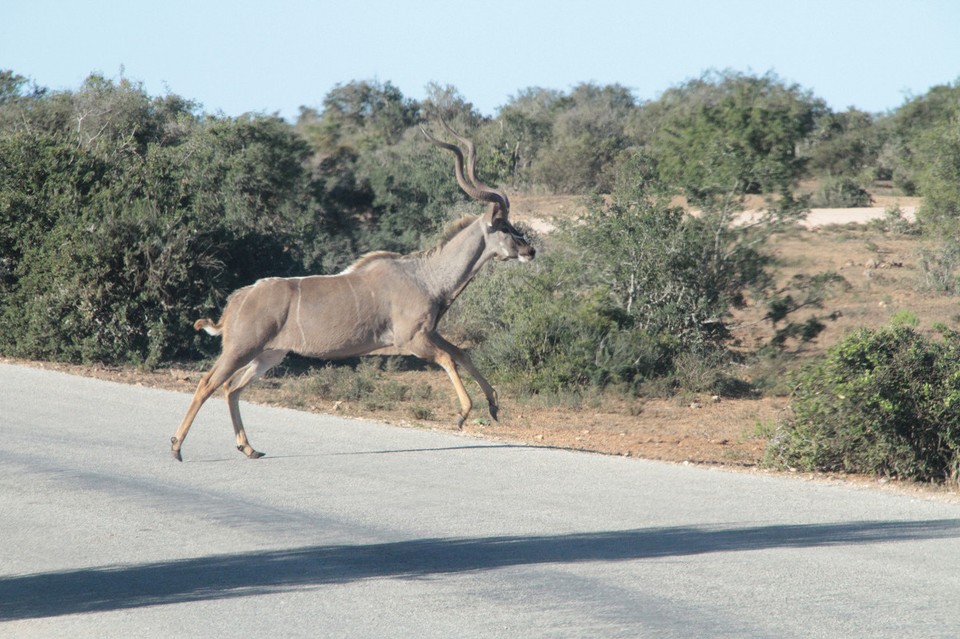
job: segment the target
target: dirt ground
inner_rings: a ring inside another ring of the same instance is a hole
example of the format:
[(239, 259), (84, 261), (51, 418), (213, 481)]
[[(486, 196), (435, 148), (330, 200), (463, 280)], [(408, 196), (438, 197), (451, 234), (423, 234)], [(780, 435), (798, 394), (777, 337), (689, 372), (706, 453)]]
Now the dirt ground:
[[(738, 399), (704, 395), (685, 395), (668, 399), (630, 398), (605, 396), (518, 398), (501, 389), (499, 421), (490, 420), (482, 394), (473, 387), (474, 410), (463, 429), (466, 434), (499, 440), (682, 463), (704, 464), (765, 473), (762, 463), (766, 441), (789, 411), (788, 388), (757, 399)], [(890, 233), (862, 222), (882, 216), (886, 201), (879, 208), (812, 212), (807, 226), (776, 240), (772, 247), (782, 262), (780, 277), (785, 280), (799, 273), (811, 274), (833, 270), (845, 277), (848, 286), (828, 301), (825, 311), (839, 314), (817, 340), (800, 353), (800, 359), (828, 348), (847, 332), (860, 326), (878, 326), (887, 323), (894, 314), (916, 316), (920, 330), (930, 330), (937, 321), (956, 327), (960, 318), (955, 299), (924, 290), (922, 273), (918, 266), (920, 242), (915, 236)], [(400, 390), (390, 399), (326, 400), (309, 393), (309, 372), (288, 369), (259, 382), (245, 392), (244, 400), (338, 414), (348, 417), (375, 419), (409, 427), (455, 431), (457, 402), (447, 377), (440, 369), (418, 366), (408, 370), (374, 366), (377, 382)], [(144, 371), (98, 366), (86, 367), (34, 362), (28, 364), (115, 381), (192, 393), (203, 370), (167, 369)], [(563, 216), (576, 214), (576, 202), (554, 198), (518, 198), (516, 218), (549, 227), (551, 219), (544, 212), (560, 210)], [(744, 314), (737, 335), (745, 346), (768, 337), (763, 326)], [(782, 375), (782, 370), (759, 363), (744, 367), (741, 376), (749, 382), (766, 375)], [(895, 201), (910, 215), (916, 202), (902, 199)], [(874, 484), (884, 480), (845, 477), (843, 481), (859, 481)], [(248, 430), (255, 442), (257, 425), (248, 423)], [(960, 496), (955, 487), (937, 492)], [(230, 429), (228, 416), (223, 414), (223, 428)], [(920, 486), (899, 487), (911, 491), (924, 490)]]

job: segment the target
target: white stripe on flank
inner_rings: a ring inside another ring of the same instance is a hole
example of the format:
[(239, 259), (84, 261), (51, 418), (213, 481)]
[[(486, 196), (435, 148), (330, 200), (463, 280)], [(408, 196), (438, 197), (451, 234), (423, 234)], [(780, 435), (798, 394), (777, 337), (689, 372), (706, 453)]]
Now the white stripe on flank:
[(302, 326), (301, 315), (302, 289), (302, 277), (298, 281), (298, 296), (296, 314), (296, 320), (301, 336), (301, 350), (306, 350), (306, 340), (304, 331)]

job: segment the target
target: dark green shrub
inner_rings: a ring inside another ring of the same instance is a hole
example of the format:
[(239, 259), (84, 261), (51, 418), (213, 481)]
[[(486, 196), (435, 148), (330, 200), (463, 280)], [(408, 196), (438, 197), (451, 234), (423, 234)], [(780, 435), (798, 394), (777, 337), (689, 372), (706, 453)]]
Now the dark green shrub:
[(915, 164), (918, 166), (917, 181), (919, 191), (923, 198), (922, 204), (917, 212), (917, 218), (924, 230), (932, 231), (931, 235), (956, 237), (960, 228), (960, 110), (951, 119), (932, 127), (921, 136), (917, 143), (917, 156)]
[(664, 178), (672, 184), (682, 187), (690, 200), (700, 206), (722, 194), (733, 192), (740, 194), (778, 192), (790, 186), (804, 174), (805, 160), (797, 155), (798, 146), (815, 129), (818, 119), (828, 111), (824, 102), (798, 86), (787, 84), (771, 73), (756, 76), (729, 72), (710, 73), (669, 90), (657, 101), (662, 114), (651, 135), (650, 152), (660, 160)]
[(865, 207), (870, 205), (872, 201), (870, 194), (855, 180), (847, 177), (831, 177), (822, 180), (813, 196), (811, 203), (814, 207), (825, 208), (842, 208)]
[(560, 246), (541, 254), (533, 264), (500, 265), (480, 275), (451, 310), (446, 329), (464, 339), (478, 343), (473, 355), (480, 369), (500, 383), (507, 383), (534, 393), (548, 393), (588, 386), (600, 387), (620, 383), (632, 384), (668, 372), (678, 340), (672, 336), (652, 334), (637, 324), (613, 302), (607, 288), (585, 285), (583, 268)]
[(873, 330), (862, 329), (850, 335), (821, 358), (798, 374), (792, 404), (792, 417), (781, 425), (769, 445), (766, 458), (774, 466), (809, 470), (865, 473), (927, 481), (957, 478), (960, 470), (960, 332), (946, 331), (940, 340), (929, 340), (909, 326), (900, 325)]
[[(171, 105), (171, 98), (151, 99), (136, 87), (92, 78), (78, 94), (23, 98), (21, 116), (0, 129), (0, 352), (23, 357), (78, 361), (128, 362), (151, 365), (219, 347), (214, 340), (199, 341), (191, 325), (196, 318), (213, 314), (230, 291), (263, 276), (299, 274), (325, 258), (330, 235), (306, 166), (309, 149), (281, 119), (268, 117), (196, 118), (185, 105)], [(54, 115), (92, 108), (90, 104), (100, 104), (106, 120), (77, 139), (77, 132)]]
[[(908, 195), (919, 194), (926, 198), (931, 195), (938, 198), (941, 187), (945, 189), (943, 193), (951, 202), (956, 203), (957, 182), (950, 185), (949, 179), (956, 176), (958, 121), (960, 112), (960, 80), (951, 84), (934, 86), (925, 94), (912, 98), (878, 124), (886, 137), (878, 162), (883, 172), (891, 175), (895, 186)], [(917, 215), (921, 222), (932, 222), (944, 215), (952, 216), (957, 210), (954, 204), (951, 211), (940, 212), (938, 206), (926, 206)]]
[(876, 124), (877, 116), (849, 107), (846, 111), (837, 113), (830, 112), (819, 117), (814, 130), (809, 134), (805, 142), (803, 155), (808, 161), (808, 169), (817, 176), (842, 176), (853, 178), (869, 173), (875, 174), (874, 170), (883, 141), (880, 129)]

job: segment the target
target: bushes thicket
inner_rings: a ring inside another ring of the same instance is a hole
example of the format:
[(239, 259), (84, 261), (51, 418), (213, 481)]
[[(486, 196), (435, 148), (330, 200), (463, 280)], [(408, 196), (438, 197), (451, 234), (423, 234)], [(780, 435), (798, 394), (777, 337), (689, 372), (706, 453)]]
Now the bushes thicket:
[[(486, 370), (503, 382), (517, 383), (527, 390), (550, 392), (572, 387), (619, 385), (634, 389), (653, 379), (679, 379), (678, 362), (697, 358), (718, 365), (728, 358), (731, 312), (750, 303), (763, 305), (777, 337), (774, 346), (781, 346), (789, 339), (812, 340), (823, 326), (815, 321), (793, 322), (795, 310), (819, 306), (830, 278), (811, 278), (790, 289), (775, 289), (771, 256), (762, 249), (765, 236), (794, 219), (794, 212), (777, 211), (761, 226), (734, 225), (731, 211), (712, 211), (695, 218), (671, 203), (671, 191), (653, 177), (644, 159), (624, 165), (619, 188), (608, 198), (593, 198), (584, 217), (550, 234), (547, 248), (534, 263), (513, 269), (501, 268), (475, 281), (451, 311), (448, 323), (478, 344), (476, 353)], [(700, 375), (710, 386), (687, 389), (724, 393), (744, 385), (731, 383), (721, 375)]]
[[(728, 351), (730, 312), (748, 304), (760, 306), (774, 329), (773, 347), (814, 338), (823, 325), (816, 316), (795, 322), (796, 310), (818, 307), (837, 277), (829, 274), (801, 277), (778, 290), (764, 240), (799, 219), (807, 203), (792, 196), (797, 182), (810, 168), (835, 177), (842, 198), (855, 178), (888, 159), (893, 140), (909, 151), (910, 179), (933, 195), (946, 219), (954, 218), (956, 133), (934, 107), (951, 104), (956, 88), (940, 88), (905, 106), (902, 117), (877, 118), (854, 112), (832, 117), (821, 100), (771, 74), (712, 73), (669, 90), (655, 100), (641, 104), (625, 87), (582, 84), (567, 93), (536, 88), (522, 90), (493, 118), (484, 118), (452, 87), (433, 86), (425, 101), (408, 100), (391, 83), (353, 82), (331, 90), (319, 110), (303, 109), (295, 125), (265, 114), (230, 118), (200, 113), (196, 104), (174, 95), (151, 97), (135, 82), (92, 76), (76, 91), (49, 92), (8, 71), (0, 71), (0, 353), (24, 357), (155, 364), (211, 354), (218, 343), (195, 337), (193, 319), (216, 314), (228, 292), (262, 277), (336, 272), (368, 249), (408, 251), (423, 247), (451, 215), (479, 209), (460, 192), (451, 174), (451, 158), (424, 142), (417, 127), (442, 117), (479, 144), (479, 174), (491, 184), (590, 196), (587, 218), (552, 234), (535, 264), (496, 270), (473, 283), (448, 320), (475, 341), (484, 366), (537, 391), (616, 383), (634, 388), (650, 379), (677, 379), (692, 361), (721, 362)], [(767, 217), (755, 224), (735, 223), (748, 192), (773, 193)], [(670, 202), (681, 194), (701, 212), (686, 216)], [(951, 163), (931, 167), (941, 140)]]
[(135, 362), (150, 365), (192, 355), (206, 347), (196, 340), (190, 322), (215, 310), (230, 291), (263, 276), (297, 274), (322, 264), (330, 253), (331, 219), (314, 193), (306, 163), (310, 148), (279, 118), (256, 116), (233, 119), (197, 117), (190, 104), (173, 98), (151, 99), (137, 85), (124, 81), (115, 84), (94, 76), (77, 93), (8, 96), (1, 108), (4, 125), (0, 145), (0, 351), (16, 356), (77, 361)]
[(851, 334), (798, 375), (791, 407), (793, 415), (779, 427), (769, 445), (766, 458), (775, 466), (809, 470), (865, 473), (928, 481), (960, 477), (960, 333), (945, 330), (942, 339), (928, 339), (908, 325), (897, 325), (874, 330), (864, 328)]

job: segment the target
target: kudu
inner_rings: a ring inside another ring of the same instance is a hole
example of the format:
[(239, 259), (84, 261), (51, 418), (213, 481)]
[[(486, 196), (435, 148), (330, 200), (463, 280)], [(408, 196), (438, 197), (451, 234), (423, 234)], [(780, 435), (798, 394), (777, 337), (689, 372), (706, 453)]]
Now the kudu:
[(471, 197), (491, 204), (489, 211), (478, 217), (466, 217), (454, 226), (450, 236), (433, 249), (406, 255), (388, 252), (370, 252), (337, 275), (262, 279), (231, 294), (219, 322), (203, 319), (196, 321), (195, 329), (222, 336), (222, 351), (212, 368), (202, 377), (183, 420), (171, 441), (173, 457), (182, 461), (181, 448), (200, 407), (223, 384), (239, 450), (252, 459), (263, 456), (250, 445), (240, 417), (239, 398), (243, 389), (282, 361), (289, 352), (330, 360), (361, 355), (391, 345), (444, 368), (456, 391), (461, 406), (457, 426), (461, 427), (473, 405), (458, 371), (458, 364), (475, 379), (488, 400), (491, 417), (497, 419), (498, 395), (464, 352), (437, 333), (438, 321), (481, 268), (489, 259), (530, 261), (536, 251), (509, 222), (509, 201), (505, 194), (484, 184), (476, 177), (476, 151), (473, 143), (442, 124), (466, 149), (466, 174), (464, 154), (460, 147), (438, 140), (421, 128), (430, 143), (454, 153), (456, 182)]

